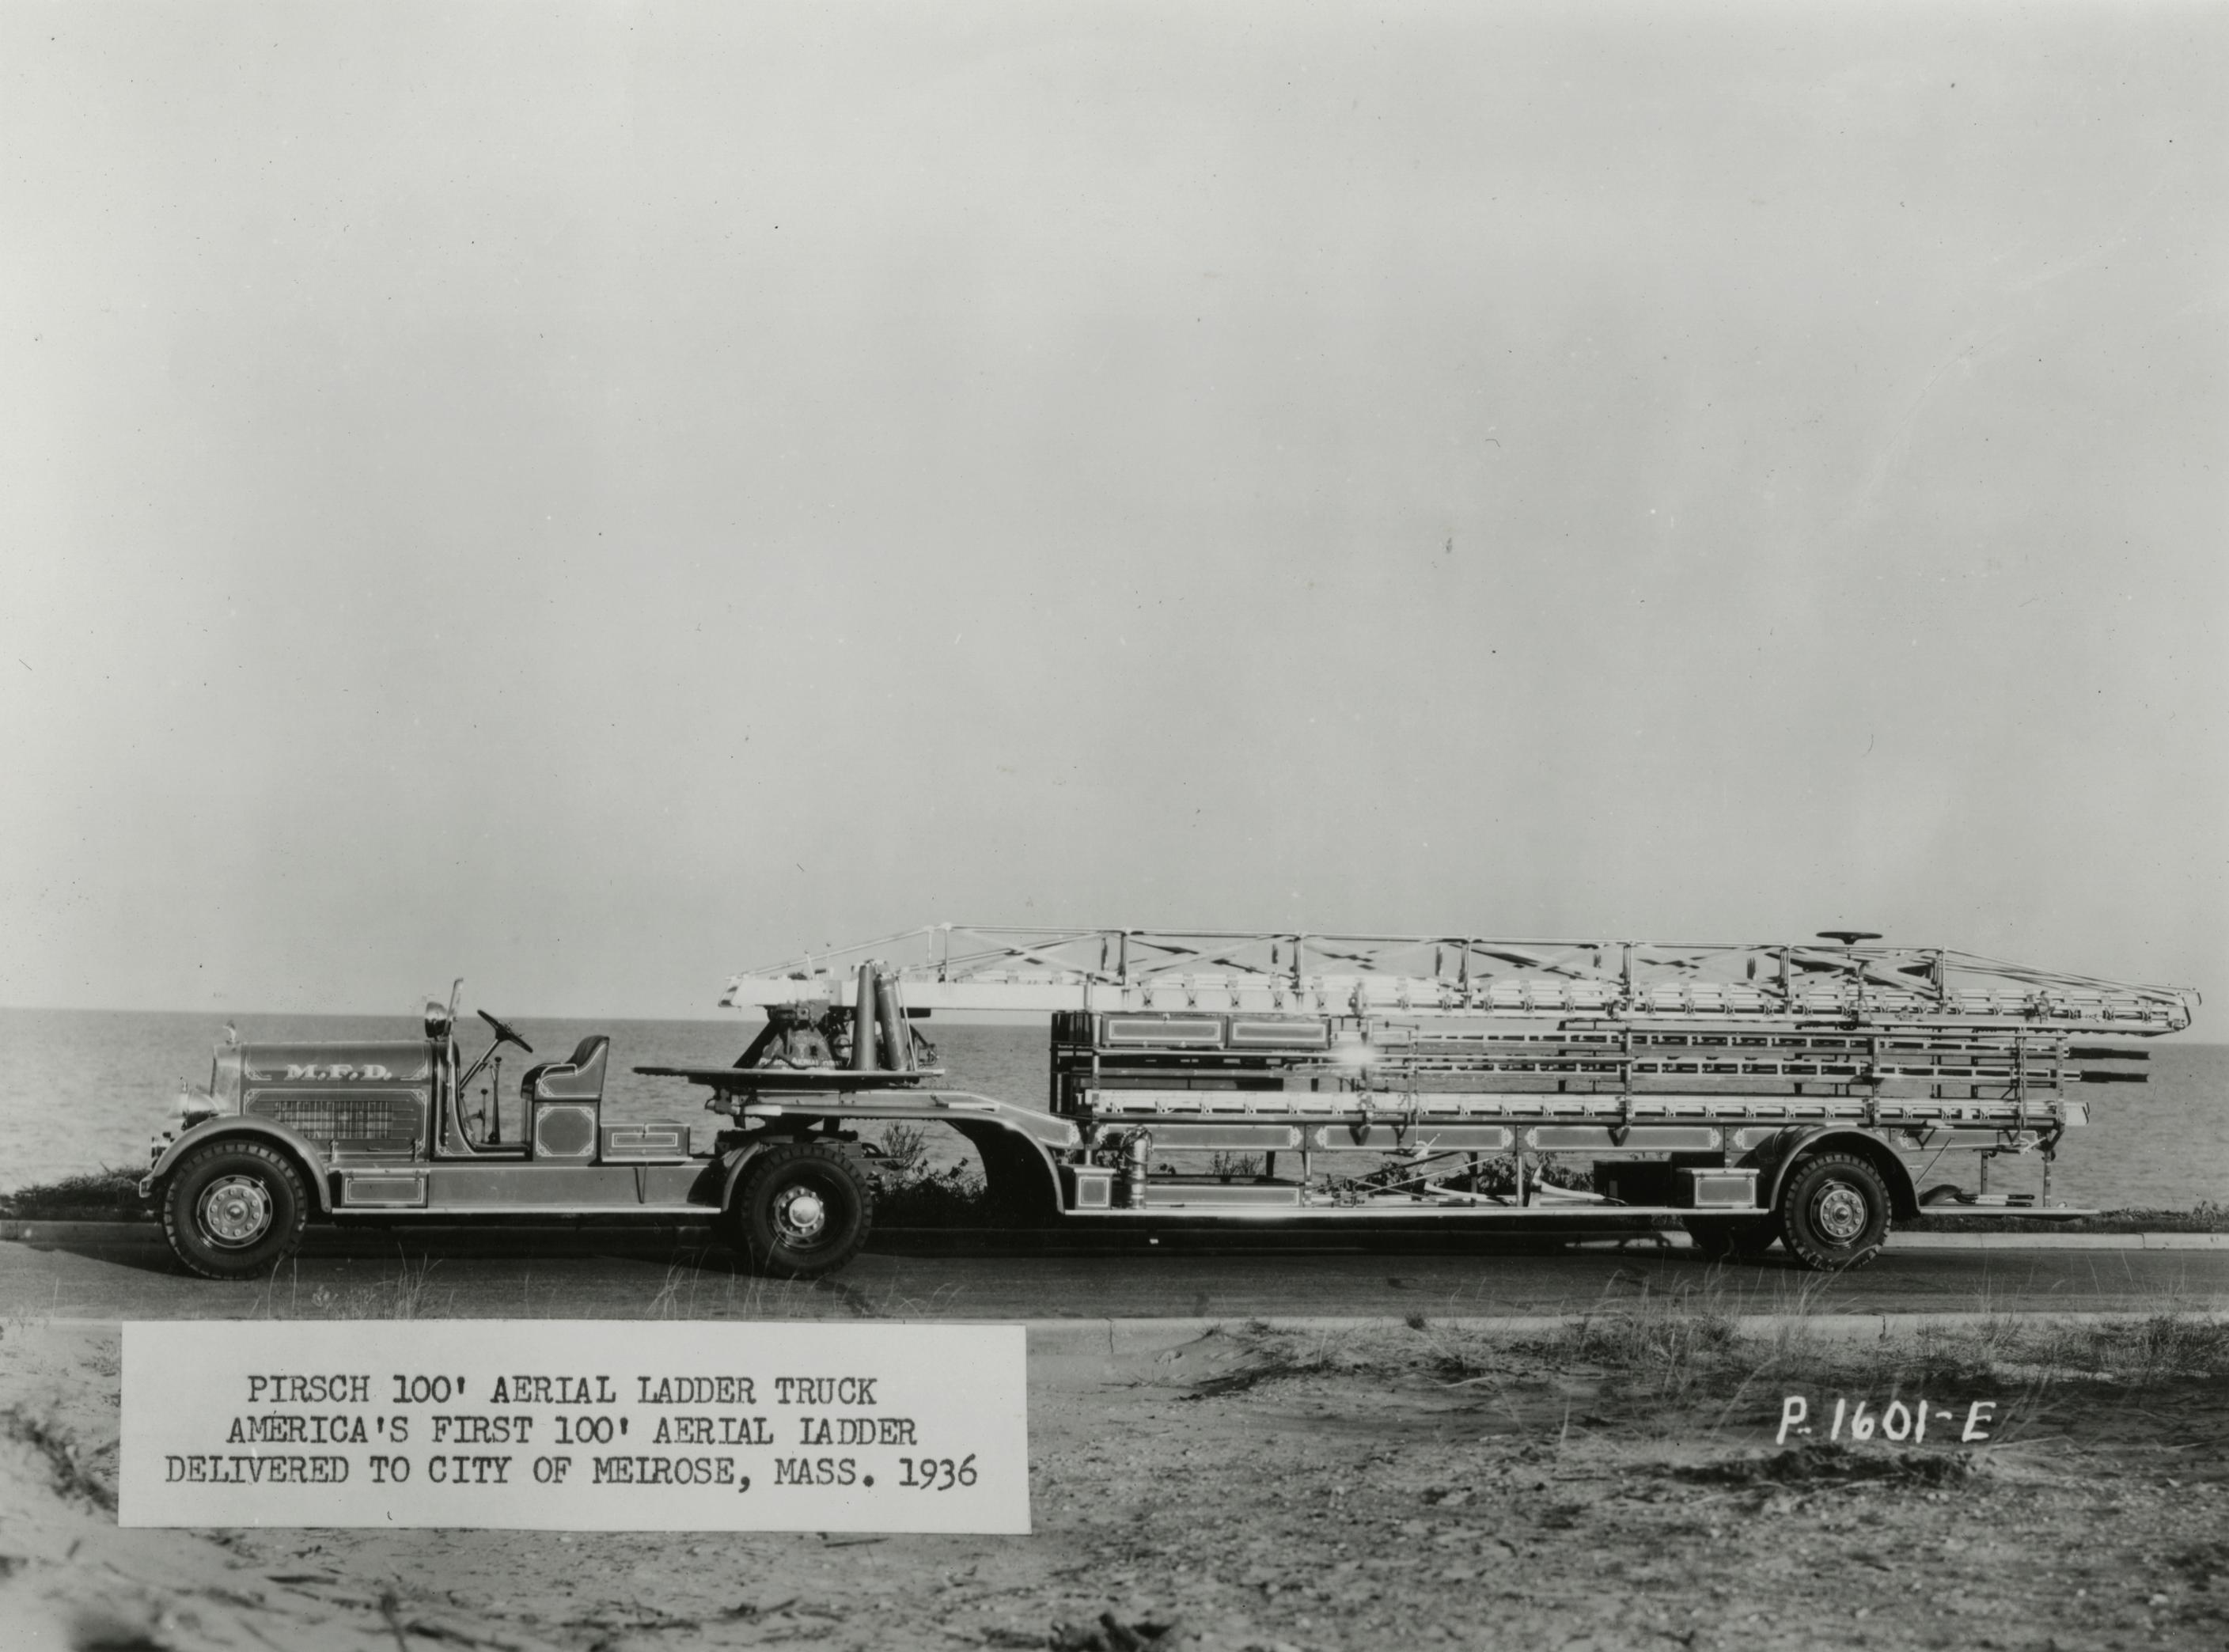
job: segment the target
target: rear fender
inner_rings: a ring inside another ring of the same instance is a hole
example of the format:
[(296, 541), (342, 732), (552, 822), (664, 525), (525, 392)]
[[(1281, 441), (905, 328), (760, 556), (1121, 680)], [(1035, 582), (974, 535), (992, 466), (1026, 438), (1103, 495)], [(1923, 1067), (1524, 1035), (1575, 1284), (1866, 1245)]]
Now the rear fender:
[(973, 1104), (965, 1110), (942, 1104), (869, 1115), (847, 1114), (842, 1109), (797, 1109), (793, 1118), (806, 1121), (802, 1132), (789, 1120), (778, 1130), (755, 1134), (724, 1166), (722, 1209), (733, 1211), (738, 1188), (755, 1159), (769, 1147), (820, 1137), (831, 1122), (933, 1124), (948, 1126), (975, 1147), (983, 1163), (990, 1203), (1016, 1216), (1055, 1215), (1060, 1209), (1054, 1145), (1076, 1146), (1082, 1139), (1073, 1123), (972, 1095), (960, 1098)]
[(318, 1213), (330, 1214), (332, 1209), (328, 1166), (314, 1144), (297, 1132), (278, 1122), (255, 1116), (233, 1115), (210, 1119), (181, 1134), (161, 1155), (138, 1186), (143, 1197), (151, 1195), (187, 1154), (206, 1146), (229, 1140), (253, 1140), (279, 1147), (295, 1160), (314, 1198)]
[(1059, 1180), (1056, 1166), (1045, 1146), (1030, 1134), (996, 1119), (981, 1117), (952, 1121), (953, 1127), (975, 1147), (985, 1167), (986, 1190), (992, 1206), (1018, 1218), (1053, 1216), (1060, 1212)]
[[(919, 1122), (947, 1125), (974, 1146), (984, 1165), (986, 1189), (992, 1203), (1018, 1212), (1058, 1212), (1058, 1173), (1044, 1145), (1025, 1131), (994, 1119), (975, 1116), (957, 1119), (948, 1115), (925, 1117)], [(740, 1186), (755, 1160), (771, 1147), (813, 1138), (786, 1133), (770, 1134), (736, 1150), (724, 1169), (721, 1209), (732, 1212)]]
[(1909, 1168), (1886, 1143), (1863, 1130), (1842, 1127), (1815, 1127), (1785, 1131), (1747, 1157), (1759, 1168), (1758, 1203), (1763, 1209), (1773, 1209), (1787, 1177), (1803, 1161), (1822, 1152), (1844, 1152), (1869, 1162), (1880, 1174), (1890, 1195), (1892, 1214), (1898, 1219), (1913, 1219), (1920, 1214), (1917, 1187)]
[(724, 1212), (733, 1212), (740, 1186), (757, 1159), (773, 1148), (805, 1143), (833, 1147), (854, 1160), (854, 1168), (864, 1173), (864, 1167), (858, 1163), (859, 1154), (851, 1143), (823, 1133), (779, 1132), (767, 1132), (733, 1151), (723, 1169), (720, 1209)]

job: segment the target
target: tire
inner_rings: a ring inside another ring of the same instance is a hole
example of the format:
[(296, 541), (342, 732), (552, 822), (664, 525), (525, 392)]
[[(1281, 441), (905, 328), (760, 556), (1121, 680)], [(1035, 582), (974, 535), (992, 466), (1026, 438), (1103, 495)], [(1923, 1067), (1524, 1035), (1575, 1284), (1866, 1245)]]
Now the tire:
[(1760, 1260), (1779, 1237), (1769, 1215), (1746, 1218), (1688, 1218), (1685, 1225), (1699, 1253), (1709, 1263), (1722, 1263), (1735, 1261), (1751, 1263)]
[(1790, 1252), (1807, 1268), (1820, 1271), (1838, 1271), (1870, 1263), (1882, 1249), (1891, 1225), (1891, 1200), (1885, 1181), (1873, 1166), (1851, 1154), (1828, 1153), (1802, 1160), (1788, 1174), (1776, 1202), (1782, 1237)]
[(770, 1148), (753, 1164), (740, 1190), (735, 1215), (742, 1245), (755, 1272), (775, 1278), (813, 1279), (840, 1269), (863, 1248), (871, 1228), (872, 1193), (843, 1152), (829, 1146), (802, 1143)]
[(268, 1273), (297, 1249), (307, 1222), (309, 1202), (300, 1173), (288, 1155), (258, 1141), (232, 1141), (213, 1144), (188, 1155), (169, 1177), (161, 1206), (165, 1235), (175, 1255), (190, 1271), (215, 1279), (239, 1279)]

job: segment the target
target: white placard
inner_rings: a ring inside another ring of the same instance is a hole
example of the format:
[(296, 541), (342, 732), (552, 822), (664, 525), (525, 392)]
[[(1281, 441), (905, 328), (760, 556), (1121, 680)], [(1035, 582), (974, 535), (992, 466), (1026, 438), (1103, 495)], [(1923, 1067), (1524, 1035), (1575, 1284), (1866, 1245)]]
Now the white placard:
[(119, 1522), (125, 1527), (426, 1527), (542, 1529), (1025, 1533), (1029, 1531), (1025, 1338), (1022, 1327), (738, 1322), (351, 1321), (141, 1322), (124, 1326)]

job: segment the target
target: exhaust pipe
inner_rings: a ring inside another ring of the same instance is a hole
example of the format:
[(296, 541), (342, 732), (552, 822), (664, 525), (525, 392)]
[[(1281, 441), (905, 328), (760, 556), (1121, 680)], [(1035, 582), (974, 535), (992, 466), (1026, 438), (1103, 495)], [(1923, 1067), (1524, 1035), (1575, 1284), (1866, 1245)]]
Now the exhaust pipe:
[(878, 970), (876, 974), (874, 989), (883, 1066), (892, 1071), (913, 1071), (909, 1030), (898, 1000), (895, 975)]
[(850, 1070), (872, 1071), (877, 1070), (876, 1053), (877, 1032), (875, 974), (873, 964), (863, 961), (858, 967), (856, 986)]

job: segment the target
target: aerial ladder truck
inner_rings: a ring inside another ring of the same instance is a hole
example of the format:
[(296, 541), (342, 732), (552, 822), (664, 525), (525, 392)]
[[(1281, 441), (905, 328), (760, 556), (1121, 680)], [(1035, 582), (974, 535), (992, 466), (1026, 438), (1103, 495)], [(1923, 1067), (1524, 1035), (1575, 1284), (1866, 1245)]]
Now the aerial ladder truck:
[[(892, 1124), (949, 1126), (980, 1155), (991, 1220), (1003, 1226), (1224, 1236), (1295, 1227), (1346, 1237), (1494, 1230), (1557, 1237), (1682, 1226), (1711, 1258), (1755, 1257), (1778, 1243), (1805, 1268), (1841, 1270), (1872, 1259), (1894, 1223), (1939, 1205), (1970, 1215), (2052, 1219), (2083, 1213), (2051, 1199), (2050, 1164), (2066, 1131), (2089, 1122), (2078, 1087), (2143, 1077), (2144, 1039), (2188, 1027), (2196, 993), (2051, 972), (1841, 930), (1788, 945), (939, 926), (737, 974), (722, 1001), (766, 1020), (735, 1064), (638, 1067), (706, 1088), (713, 1128), (605, 1116), (610, 1038), (588, 1037), (566, 1058), (536, 1060), (518, 1080), (517, 1128), (502, 1128), (501, 1051), (528, 1041), (483, 1009), (491, 1043), (468, 1062), (459, 1034), (457, 992), (427, 1004), (419, 1037), (336, 1044), (221, 1043), (206, 1087), (181, 1086), (178, 1127), (157, 1134), (142, 1186), (183, 1266), (216, 1278), (265, 1275), (296, 1247), (306, 1225), (466, 1224), (506, 1218), (653, 1221), (723, 1231), (768, 1274), (811, 1278), (844, 1265), (869, 1237), (878, 1140)], [(923, 1017), (986, 1010), (1048, 1015), (1050, 1092), (1039, 1107), (952, 1085), (917, 1025)], [(2041, 1192), (1990, 1192), (1989, 1166), (2002, 1155), (2040, 1155)], [(1946, 1160), (1975, 1173), (1925, 1186)]]

